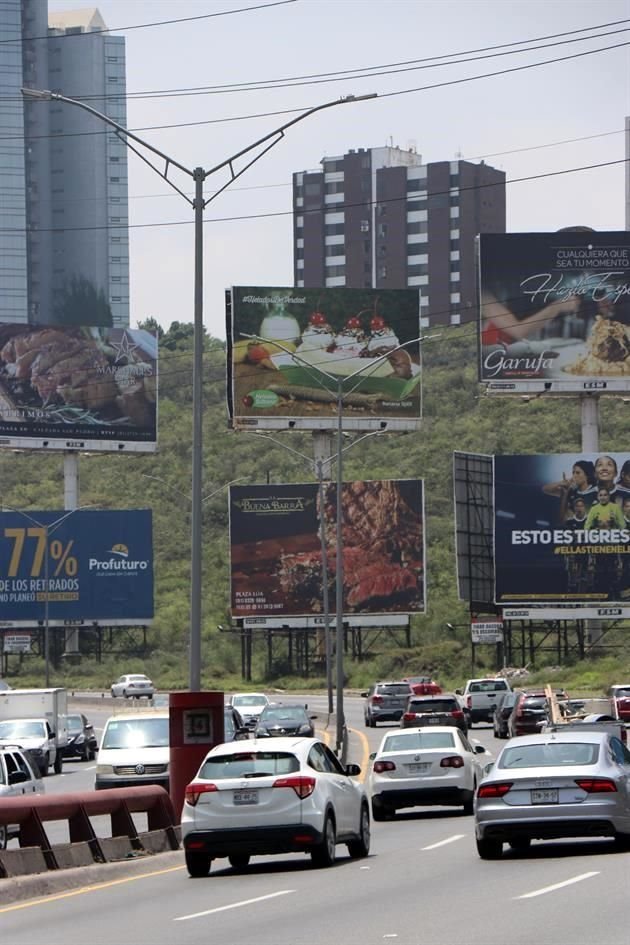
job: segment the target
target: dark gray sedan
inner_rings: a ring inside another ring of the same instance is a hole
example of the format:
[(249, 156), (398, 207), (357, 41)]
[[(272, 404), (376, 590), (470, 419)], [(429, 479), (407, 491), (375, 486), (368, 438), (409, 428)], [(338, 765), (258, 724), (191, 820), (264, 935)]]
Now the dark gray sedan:
[(608, 732), (580, 731), (556, 731), (520, 737), (507, 744), (478, 788), (475, 799), (475, 828), (478, 854), (483, 859), (498, 859), (505, 843), (515, 850), (528, 850), (532, 840), (593, 837), (611, 837), (621, 849), (630, 849), (630, 753), (617, 735)]

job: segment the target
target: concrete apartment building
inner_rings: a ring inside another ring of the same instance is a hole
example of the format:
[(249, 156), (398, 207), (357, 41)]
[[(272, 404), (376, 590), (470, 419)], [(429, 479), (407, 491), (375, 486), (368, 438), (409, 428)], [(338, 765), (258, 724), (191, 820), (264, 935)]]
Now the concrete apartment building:
[(420, 292), (421, 326), (464, 323), (477, 318), (476, 287), (475, 236), (483, 232), (506, 232), (505, 174), (489, 165), (461, 160), (424, 163), (417, 151), (390, 147), (352, 150), (342, 156), (321, 159), (321, 170), (293, 174), (294, 280), (295, 287), (340, 286), (392, 289), (417, 286)]
[(20, 88), (48, 89), (84, 101), (126, 126), (125, 39), (105, 32), (106, 25), (96, 8), (49, 14), (46, 0), (0, 0), (0, 279), (0, 322), (95, 324), (109, 321), (115, 326), (129, 325), (129, 276), (127, 148), (107, 126), (74, 105), (23, 99)]

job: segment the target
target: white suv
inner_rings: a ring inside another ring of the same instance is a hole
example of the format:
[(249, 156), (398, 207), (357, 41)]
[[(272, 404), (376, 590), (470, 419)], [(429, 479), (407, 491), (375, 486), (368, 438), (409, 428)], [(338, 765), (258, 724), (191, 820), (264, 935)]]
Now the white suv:
[(193, 782), (186, 787), (181, 822), (182, 838), (188, 872), (193, 877), (207, 876), (214, 858), (227, 857), (234, 870), (246, 870), (251, 856), (308, 851), (315, 866), (330, 866), (334, 862), (336, 843), (346, 844), (351, 858), (367, 857), (370, 844), (370, 818), (365, 786), (352, 779), (361, 773), (357, 764), (342, 765), (328, 746), (317, 739), (302, 737), (279, 737), (220, 745), (210, 750)]
[(478, 678), (468, 680), (463, 691), (458, 689), (455, 693), (461, 697), (462, 707), (468, 719), (469, 726), (478, 721), (492, 722), (494, 710), (500, 697), (504, 693), (512, 690), (506, 678)]
[[(39, 794), (44, 793), (44, 784), (39, 774), (38, 765), (31, 760), (26, 752), (15, 746), (0, 747), (0, 800), (6, 797), (28, 794)], [(17, 825), (0, 826), (0, 849), (6, 848), (7, 840), (18, 835), (20, 830)]]

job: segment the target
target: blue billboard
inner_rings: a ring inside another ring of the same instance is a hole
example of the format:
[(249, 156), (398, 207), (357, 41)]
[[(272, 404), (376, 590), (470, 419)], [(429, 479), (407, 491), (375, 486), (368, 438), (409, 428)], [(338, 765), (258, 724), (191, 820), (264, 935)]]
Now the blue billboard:
[(86, 510), (70, 511), (0, 511), (0, 627), (77, 624), (130, 625), (147, 623), (153, 616), (153, 577), (152, 514), (150, 510)]

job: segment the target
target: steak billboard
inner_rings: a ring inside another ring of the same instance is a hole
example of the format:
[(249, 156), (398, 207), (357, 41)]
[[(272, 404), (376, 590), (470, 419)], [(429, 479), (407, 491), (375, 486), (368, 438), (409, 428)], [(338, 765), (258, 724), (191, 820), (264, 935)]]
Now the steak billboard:
[(73, 450), (107, 450), (154, 451), (156, 447), (157, 341), (155, 335), (143, 329), (87, 327), (42, 326), (0, 323), (0, 446)]
[[(337, 485), (326, 482), (324, 486), (323, 509), (320, 504), (318, 484), (300, 484), (241, 486), (230, 486), (231, 604), (233, 617), (310, 615), (323, 613), (323, 581), (322, 544), (326, 550), (330, 607), (334, 612), (337, 535), (336, 521)], [(341, 537), (344, 577), (343, 588), (344, 614), (422, 613), (425, 609), (425, 578), (423, 484), (421, 480), (374, 480), (343, 483)]]
[(551, 455), (499, 456), (494, 457), (496, 603), (509, 605), (630, 602), (630, 453), (580, 453)]

